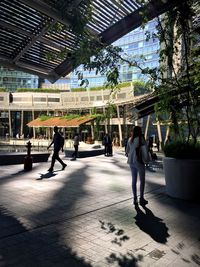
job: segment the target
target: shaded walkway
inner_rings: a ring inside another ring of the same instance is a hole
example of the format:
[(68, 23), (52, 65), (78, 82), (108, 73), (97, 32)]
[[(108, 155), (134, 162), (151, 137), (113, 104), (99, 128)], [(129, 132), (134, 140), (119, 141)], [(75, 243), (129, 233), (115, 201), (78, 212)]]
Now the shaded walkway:
[(165, 195), (164, 180), (161, 169), (151, 172), (147, 171), (146, 197), (150, 202), (145, 208), (139, 207), (135, 208), (132, 204), (130, 171), (127, 165), (125, 155), (115, 154), (113, 158), (98, 157), (67, 162), (68, 165), (64, 172), (59, 170), (50, 175), (46, 172), (50, 163), (35, 164), (33, 171), (27, 173), (21, 172), (20, 166), (3, 166), (0, 176), (0, 201), (1, 205), (0, 216), (0, 242), (1, 266), (15, 266), (19, 267), (30, 266), (89, 266), (93, 267), (122, 266), (200, 266), (200, 233), (199, 229), (200, 221), (200, 208), (198, 204), (172, 199)]

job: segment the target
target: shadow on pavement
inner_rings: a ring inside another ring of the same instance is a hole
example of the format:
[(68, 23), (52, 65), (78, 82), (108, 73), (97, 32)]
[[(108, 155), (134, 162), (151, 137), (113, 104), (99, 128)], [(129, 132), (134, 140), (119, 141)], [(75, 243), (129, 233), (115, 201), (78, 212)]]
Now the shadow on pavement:
[(48, 179), (53, 177), (57, 175), (58, 174), (56, 174), (53, 172), (48, 172), (44, 174), (40, 174), (40, 178), (35, 179), (37, 180)]
[(113, 240), (111, 240), (111, 243), (113, 243), (119, 246), (122, 246), (123, 242), (124, 242), (130, 239), (126, 234), (125, 234), (123, 229), (115, 228), (117, 227), (113, 224), (109, 222), (107, 223), (106, 223), (100, 220), (101, 221), (99, 221), (101, 225), (101, 229), (105, 230), (107, 234), (113, 233), (114, 235)]
[[(19, 218), (13, 213), (1, 206), (0, 207), (0, 266), (4, 267), (11, 266), (16, 267), (35, 266), (62, 266), (91, 267), (93, 266), (82, 257), (78, 256), (76, 252), (71, 247), (70, 242), (61, 242), (60, 226), (62, 229), (62, 223), (57, 226), (54, 222), (67, 212), (69, 208), (74, 206), (78, 199), (82, 197), (86, 193), (82, 187), (88, 178), (88, 176), (84, 173), (87, 167), (82, 168), (80, 176), (77, 176), (73, 174), (63, 183), (63, 187), (54, 194), (55, 200), (48, 208), (44, 209), (40, 212), (34, 212), (28, 216), (23, 216)], [(73, 194), (75, 193), (70, 191), (73, 184), (77, 184), (80, 186), (78, 190), (80, 194)], [(49, 172), (41, 175), (42, 178), (49, 178), (53, 175), (57, 175)], [(62, 201), (67, 198), (71, 198), (67, 206), (62, 207)], [(38, 224), (34, 226), (28, 226), (29, 223), (35, 222), (35, 219)]]
[[(142, 261), (143, 260), (143, 256), (139, 254), (140, 255), (135, 256), (132, 251), (130, 251), (125, 254), (120, 253), (111, 253), (107, 258), (106, 256), (106, 261), (110, 264), (116, 266), (116, 262), (120, 267), (139, 267), (138, 262)], [(105, 230), (106, 232), (106, 234), (111, 234), (113, 235), (113, 239), (110, 242), (121, 247), (124, 243), (130, 239), (130, 237), (126, 235), (124, 230), (116, 227), (113, 223), (109, 222), (107, 223), (103, 221), (99, 220), (99, 221), (101, 225), (101, 229)]]
[(137, 257), (131, 252), (129, 252), (125, 255), (121, 255), (123, 254), (118, 255), (114, 253), (110, 253), (112, 254), (108, 257), (106, 259), (109, 264), (113, 264), (117, 263), (119, 267), (139, 267), (138, 261), (139, 262), (143, 260), (143, 256), (142, 255), (138, 255)]
[(135, 222), (138, 227), (144, 232), (148, 234), (150, 236), (157, 242), (165, 244), (167, 242), (167, 238), (171, 235), (168, 234), (168, 229), (162, 219), (155, 216), (152, 211), (145, 206), (143, 207), (144, 211), (137, 205), (135, 207), (137, 214), (135, 217), (136, 222)]

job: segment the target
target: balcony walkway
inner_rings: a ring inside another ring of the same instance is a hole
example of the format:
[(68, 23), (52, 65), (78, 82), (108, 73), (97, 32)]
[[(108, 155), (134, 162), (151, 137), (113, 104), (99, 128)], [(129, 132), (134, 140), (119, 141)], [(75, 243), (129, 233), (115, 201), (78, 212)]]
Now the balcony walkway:
[(85, 158), (72, 161), (64, 159), (68, 166), (62, 172), (58, 163), (55, 167), (55, 172), (51, 174), (47, 172), (50, 163), (37, 163), (31, 172), (23, 173), (23, 165), (1, 166), (0, 181), (0, 266), (27, 267), (75, 266), (91, 267), (124, 266), (128, 267), (153, 266), (172, 266), (177, 267), (200, 266), (200, 208), (199, 203), (187, 202), (170, 198), (165, 193), (164, 179), (161, 162), (157, 163), (151, 171), (147, 170), (146, 192), (145, 196), (149, 203), (144, 210), (140, 205), (137, 211), (132, 204), (130, 171), (126, 163), (126, 158), (121, 150), (116, 150), (113, 157), (100, 156), (92, 158)]

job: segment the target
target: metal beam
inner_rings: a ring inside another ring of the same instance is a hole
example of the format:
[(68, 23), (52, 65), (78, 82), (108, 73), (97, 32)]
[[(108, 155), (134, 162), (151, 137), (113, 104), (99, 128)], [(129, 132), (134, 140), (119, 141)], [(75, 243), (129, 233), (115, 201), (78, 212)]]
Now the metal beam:
[(71, 22), (65, 18), (62, 18), (58, 11), (54, 8), (42, 1), (38, 0), (21, 0), (19, 1), (26, 5), (27, 5), (32, 8), (35, 9), (40, 12), (50, 17), (66, 26), (70, 26), (71, 24)]
[[(27, 5), (32, 8), (37, 10), (42, 13), (52, 18), (66, 26), (70, 26), (72, 23), (70, 20), (65, 17), (61, 16), (61, 15), (58, 10), (45, 3), (44, 1), (38, 0), (20, 0), (20, 2), (25, 3), (23, 4)], [(91, 34), (95, 35), (97, 34), (95, 31), (88, 28)], [(77, 5), (83, 0), (79, 1), (77, 1)], [(87, 26), (86, 27), (87, 29)]]
[(30, 33), (27, 31), (18, 27), (8, 23), (2, 20), (0, 20), (0, 26), (5, 29), (8, 29), (21, 34), (27, 36), (31, 38), (32, 37), (31, 33)]
[(100, 36), (102, 43), (108, 45), (112, 43), (126, 34), (142, 25), (143, 21), (143, 16), (140, 14), (144, 13), (148, 20), (151, 20), (160, 15), (164, 13), (175, 6), (180, 4), (183, 0), (171, 0), (161, 1), (153, 0), (149, 2), (149, 3), (142, 7), (131, 13), (127, 16), (110, 27), (100, 34)]
[(41, 36), (45, 35), (45, 33), (49, 30), (49, 26), (51, 26), (55, 25), (56, 21), (54, 20), (50, 21), (52, 22), (46, 21), (46, 26), (41, 29), (37, 35), (36, 31), (37, 33), (38, 29), (39, 28), (35, 29), (35, 33), (33, 33), (33, 36), (30, 41), (26, 43), (26, 44), (18, 54), (14, 57), (13, 62), (16, 63), (33, 45), (35, 42), (39, 40)]
[(111, 2), (124, 12), (127, 16), (129, 13), (119, 2), (115, 0), (111, 0)]
[(59, 78), (52, 72), (50, 76), (48, 73), (48, 70), (46, 70), (43, 68), (41, 69), (37, 67), (34, 67), (34, 65), (32, 65), (25, 63), (20, 62), (14, 63), (8, 58), (4, 56), (0, 56), (0, 65), (13, 69), (20, 70), (18, 71), (28, 72), (34, 75), (41, 76), (39, 77), (47, 79), (51, 81), (52, 81)]
[[(98, 36), (100, 39), (102, 43), (102, 48), (112, 43), (126, 34), (133, 30), (137, 28), (141, 25), (143, 21), (143, 17), (141, 16), (141, 12), (144, 12), (148, 19), (149, 20), (150, 20), (158, 16), (182, 2), (182, 0), (171, 0), (161, 1), (153, 0), (146, 4), (146, 5), (129, 14), (129, 15), (122, 19), (117, 22), (100, 34)], [(71, 72), (73, 68), (78, 67), (73, 65), (73, 61), (72, 59), (69, 63), (69, 59), (65, 59), (59, 66), (55, 68), (55, 72), (60, 76), (65, 76)], [(93, 56), (92, 53), (91, 56)]]
[[(5, 29), (13, 31), (17, 33), (19, 33), (26, 36), (30, 38), (33, 38), (32, 34), (25, 30), (13, 25), (6, 22), (2, 20), (0, 20), (0, 26)], [(52, 41), (47, 39), (44, 37), (41, 36), (37, 39), (40, 41), (50, 46), (59, 50), (61, 50), (65, 48), (64, 46), (59, 45), (56, 43)]]

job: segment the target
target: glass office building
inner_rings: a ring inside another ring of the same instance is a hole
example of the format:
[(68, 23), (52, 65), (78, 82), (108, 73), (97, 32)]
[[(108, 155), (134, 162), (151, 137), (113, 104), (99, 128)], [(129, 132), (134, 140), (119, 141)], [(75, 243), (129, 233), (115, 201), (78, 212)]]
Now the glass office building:
[[(155, 32), (156, 26), (156, 20), (152, 20), (146, 25), (144, 29), (140, 28), (134, 30), (112, 44), (118, 46), (123, 49), (122, 57), (133, 58), (131, 59), (135, 60), (140, 63), (142, 67), (146, 67), (153, 68), (158, 66), (159, 62), (159, 57), (158, 53), (159, 47), (159, 43), (158, 39), (154, 39), (146, 40), (146, 34), (147, 30), (150, 33)], [(123, 63), (120, 67), (120, 81), (122, 82), (140, 80), (147, 80), (147, 77), (141, 74), (141, 72), (138, 68), (134, 67), (129, 67), (127, 63)], [(84, 78), (87, 78), (89, 82), (89, 87), (100, 86), (104, 84), (106, 80), (106, 77), (99, 74), (96, 75), (95, 71), (83, 71), (83, 67), (81, 65), (78, 69), (83, 72)], [(79, 83), (77, 76), (74, 71), (71, 75), (71, 88), (79, 87)], [(140, 59), (141, 54), (146, 59), (144, 60)]]
[[(146, 40), (146, 34), (147, 30), (150, 33), (155, 32), (156, 26), (156, 21), (154, 20), (146, 24), (145, 29), (138, 28), (124, 36), (112, 44), (123, 48), (122, 57), (132, 58), (143, 64), (142, 66), (152, 68), (157, 67), (159, 63), (159, 57), (158, 53), (159, 47), (159, 43), (158, 39), (154, 39)], [(76, 74), (76, 70), (71, 73), (71, 74), (64, 78), (59, 79), (58, 81), (52, 84), (46, 80), (42, 85), (42, 87), (63, 90), (70, 90), (70, 88), (75, 88), (80, 87), (80, 82)], [(120, 81), (122, 82), (140, 80), (147, 80), (147, 77), (142, 75), (140, 69), (133, 67), (130, 68), (126, 62), (120, 66)], [(88, 87), (92, 87), (101, 86), (105, 83), (106, 77), (99, 74), (96, 75), (95, 71), (84, 71), (83, 66), (79, 66), (78, 70), (82, 71), (85, 79), (88, 79), (89, 83)], [(141, 61), (140, 55), (145, 57), (146, 60)]]
[(47, 80), (45, 79), (43, 83), (41, 83), (41, 87), (47, 89), (53, 89), (68, 92), (66, 91), (70, 91), (70, 85), (71, 81), (70, 79), (70, 75), (67, 76), (63, 78), (61, 78), (53, 84)]
[(14, 70), (0, 66), (0, 86), (1, 88), (5, 88), (10, 91), (14, 91), (18, 88), (38, 88), (38, 76), (26, 73), (19, 71)]

